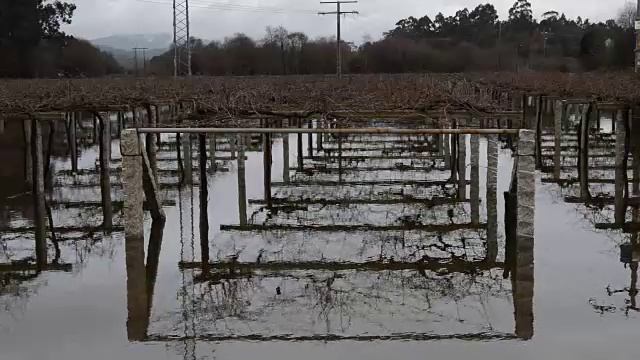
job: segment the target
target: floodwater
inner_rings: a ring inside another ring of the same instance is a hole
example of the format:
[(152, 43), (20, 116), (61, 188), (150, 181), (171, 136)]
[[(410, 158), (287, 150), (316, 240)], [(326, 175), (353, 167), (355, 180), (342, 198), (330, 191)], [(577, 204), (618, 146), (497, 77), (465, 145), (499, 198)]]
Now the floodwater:
[[(100, 150), (87, 139), (80, 148), (78, 176), (70, 173), (71, 164), (64, 144), (53, 143), (47, 193), (54, 228), (58, 228), (57, 246), (48, 238), (48, 263), (60, 266), (40, 272), (26, 270), (34, 260), (34, 233), (9, 230), (33, 226), (33, 208), (24, 180), (22, 125), (7, 123), (0, 140), (6, 162), (0, 194), (0, 264), (24, 265), (22, 272), (3, 267), (0, 294), (0, 359), (17, 360), (48, 359), (300, 359), (350, 358), (354, 359), (427, 358), (442, 359), (539, 359), (544, 357), (570, 359), (629, 359), (637, 355), (637, 327), (640, 320), (635, 304), (637, 263), (621, 263), (620, 245), (630, 242), (633, 234), (595, 229), (594, 223), (612, 218), (609, 208), (593, 210), (582, 204), (565, 203), (562, 197), (576, 190), (540, 181), (549, 174), (537, 174), (535, 230), (535, 286), (533, 296), (533, 322), (514, 316), (513, 282), (504, 276), (505, 253), (504, 192), (509, 189), (513, 160), (510, 149), (500, 149), (498, 161), (497, 203), (487, 202), (487, 138), (480, 138), (479, 183), (481, 225), (487, 222), (488, 206), (498, 207), (497, 254), (492, 254), (487, 227), (466, 227), (471, 218), (469, 202), (426, 205), (425, 199), (456, 198), (455, 184), (428, 186), (406, 184), (448, 180), (451, 171), (437, 168), (444, 163), (417, 153), (382, 153), (372, 145), (345, 139), (343, 173), (336, 161), (304, 159), (305, 168), (324, 163), (324, 171), (291, 173), (291, 184), (284, 184), (283, 138), (276, 138), (273, 143), (272, 190), (274, 199), (289, 199), (289, 205), (270, 211), (263, 209), (263, 152), (248, 150), (246, 164), (247, 223), (259, 231), (241, 229), (238, 200), (238, 160), (218, 161), (218, 172), (208, 174), (209, 270), (201, 270), (199, 185), (178, 187), (180, 180), (174, 147), (158, 152), (161, 192), (167, 219), (164, 227), (153, 228), (149, 213), (145, 214), (145, 247), (124, 240), (122, 208), (115, 205), (124, 198), (117, 170), (111, 176), (115, 231), (108, 233), (94, 229), (102, 224), (101, 196), (96, 161)], [(297, 135), (289, 136), (290, 168), (297, 167)], [(119, 140), (112, 141), (112, 168), (120, 166)], [(470, 177), (471, 140), (466, 136), (466, 177)], [(419, 270), (414, 264), (433, 260), (442, 265)], [(411, 221), (436, 226), (441, 232), (407, 223)], [(163, 143), (175, 144), (174, 134), (162, 136)], [(389, 142), (386, 149), (402, 145), (390, 135)], [(193, 163), (195, 184), (199, 182), (197, 160)], [(426, 169), (395, 171), (397, 166)], [(598, 184), (591, 192), (608, 191)], [(218, 150), (218, 156), (230, 157), (231, 153)], [(450, 265), (462, 261), (468, 264), (462, 268)], [(366, 200), (377, 199), (381, 202), (367, 205)]]

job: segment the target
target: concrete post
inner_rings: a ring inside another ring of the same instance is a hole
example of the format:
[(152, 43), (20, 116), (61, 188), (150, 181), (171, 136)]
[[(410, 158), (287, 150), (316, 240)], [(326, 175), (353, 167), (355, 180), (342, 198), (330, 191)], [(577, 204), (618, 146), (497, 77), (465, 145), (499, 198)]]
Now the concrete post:
[(562, 128), (562, 122), (565, 115), (565, 110), (566, 106), (564, 101), (559, 100), (555, 101), (554, 122), (554, 178), (558, 181), (560, 178), (561, 160), (561, 150)]
[(517, 161), (517, 256), (515, 279), (515, 294), (514, 301), (516, 324), (515, 334), (524, 339), (530, 339), (533, 335), (533, 306), (534, 276), (534, 233), (536, 186), (535, 173), (535, 153), (536, 135), (534, 131), (528, 130), (520, 130)]
[[(289, 139), (290, 135), (288, 134), (283, 134), (283, 181), (285, 184), (289, 184), (290, 180), (290, 156), (289, 151), (290, 153)], [(321, 138), (321, 136), (318, 137)]]
[(211, 133), (210, 135), (209, 133), (209, 147), (210, 161), (211, 165), (210, 165), (212, 173), (217, 171), (216, 154), (216, 135), (215, 133)]
[(458, 173), (459, 174), (458, 181), (458, 199), (462, 200), (466, 199), (466, 190), (467, 186), (466, 173), (466, 135), (458, 135)]
[(616, 126), (615, 163), (616, 167), (615, 174), (615, 208), (614, 213), (615, 223), (622, 226), (625, 222), (626, 210), (626, 205), (624, 199), (624, 190), (627, 185), (625, 179), (626, 178), (625, 173), (627, 168), (625, 163), (626, 147), (626, 131), (628, 120), (628, 113), (627, 109), (618, 109), (615, 120)]
[(193, 164), (192, 153), (192, 140), (190, 134), (184, 134), (183, 139), (183, 150), (184, 172), (184, 183), (188, 185), (193, 185), (193, 169), (192, 162)]
[(33, 185), (33, 173), (32, 150), (32, 120), (24, 120), (23, 125), (25, 145), (25, 178), (27, 186), (30, 187)]
[(46, 236), (46, 216), (44, 184), (44, 159), (42, 133), (40, 121), (33, 119), (30, 122), (31, 128), (30, 132), (31, 138), (30, 144), (31, 148), (32, 180), (34, 208), (35, 241), (36, 257), (37, 270), (42, 270), (46, 267), (47, 261)]
[(122, 166), (122, 179), (124, 190), (124, 211), (123, 216), (124, 220), (126, 241), (142, 241), (144, 244), (144, 235), (143, 222), (144, 218), (143, 207), (144, 194), (143, 187), (143, 154), (139, 137), (135, 129), (125, 129), (122, 133), (121, 144)]
[(109, 150), (111, 145), (109, 120), (101, 117), (100, 122), (101, 131), (100, 132), (100, 174), (101, 194), (103, 214), (103, 225), (104, 229), (108, 230), (112, 228), (112, 224), (113, 212), (111, 198), (110, 167), (110, 161)]
[(498, 227), (497, 200), (497, 180), (498, 156), (499, 152), (498, 139), (498, 135), (487, 135), (487, 159), (486, 182), (486, 200), (487, 222), (487, 257), (491, 262), (497, 257), (498, 249), (498, 239), (497, 235)]
[(471, 205), (471, 224), (479, 224), (479, 219), (480, 215), (479, 210), (480, 203), (479, 198), (479, 159), (480, 155), (479, 142), (479, 135), (470, 135), (470, 145), (471, 167), (470, 173), (471, 181), (470, 193)]
[[(238, 174), (238, 198), (239, 220), (240, 225), (247, 225), (247, 210), (246, 187), (245, 160), (245, 141), (242, 137), (238, 141), (238, 151), (239, 151), (237, 160)], [(235, 136), (241, 136), (239, 133)]]
[(77, 137), (77, 121), (75, 112), (71, 112), (69, 115), (69, 134), (68, 138), (70, 150), (72, 171), (75, 175), (78, 170), (78, 160)]

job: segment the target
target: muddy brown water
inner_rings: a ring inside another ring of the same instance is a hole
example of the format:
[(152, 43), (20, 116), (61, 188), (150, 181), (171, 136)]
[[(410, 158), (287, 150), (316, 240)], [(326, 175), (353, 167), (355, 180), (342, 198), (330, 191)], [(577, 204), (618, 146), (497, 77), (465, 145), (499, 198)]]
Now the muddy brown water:
[[(594, 230), (593, 214), (582, 205), (564, 203), (559, 185), (537, 183), (535, 250), (534, 335), (529, 341), (515, 337), (514, 305), (510, 279), (503, 279), (502, 269), (456, 273), (428, 271), (424, 275), (414, 269), (367, 271), (361, 269), (235, 270), (234, 276), (219, 270), (202, 282), (199, 269), (180, 269), (177, 263), (199, 260), (199, 195), (198, 186), (163, 190), (163, 197), (177, 203), (165, 207), (167, 218), (157, 261), (138, 262), (149, 255), (150, 218), (145, 221), (145, 253), (125, 245), (123, 232), (58, 234), (72, 238), (59, 243), (59, 255), (48, 241), (49, 261), (72, 265), (71, 271), (18, 272), (4, 273), (0, 297), (0, 359), (17, 360), (46, 359), (301, 359), (351, 358), (356, 359), (423, 358), (524, 359), (559, 358), (568, 359), (637, 358), (637, 329), (640, 314), (630, 307), (634, 266), (621, 263), (619, 245), (629, 241), (629, 234)], [(209, 243), (212, 260), (223, 260), (235, 253), (244, 261), (256, 261), (262, 252), (264, 261), (330, 261), (342, 263), (369, 261), (377, 255), (412, 260), (411, 246), (423, 240), (424, 234), (404, 231), (381, 234), (369, 232), (220, 232), (220, 224), (238, 224), (236, 163), (226, 163), (231, 172), (209, 174)], [(276, 215), (270, 221), (257, 205), (249, 205), (249, 216), (257, 223), (276, 221), (283, 223), (368, 223), (373, 226), (394, 222), (398, 214), (407, 214), (407, 208), (398, 204), (369, 206), (358, 204), (347, 206), (328, 205)], [(3, 172), (3, 185), (10, 181), (12, 192), (0, 200), (0, 228), (30, 225), (33, 217), (29, 194), (21, 196), (22, 157), (13, 164), (19, 170)], [(62, 175), (51, 179), (65, 185), (51, 189), (47, 196), (60, 202), (72, 200), (76, 203), (100, 201), (100, 186), (77, 188), (69, 184), (91, 182), (91, 178), (66, 178)], [(33, 256), (33, 234), (3, 233), (0, 240), (0, 265)], [(512, 160), (509, 150), (500, 150), (498, 174), (499, 261), (504, 261), (504, 202), (501, 194), (509, 187)], [(83, 208), (53, 208), (55, 226), (99, 225), (102, 217), (99, 206)], [(322, 196), (330, 198), (374, 196), (370, 188), (285, 188), (273, 194)], [(262, 153), (248, 153), (246, 167), (247, 199), (262, 198)], [(275, 140), (272, 181), (282, 182), (282, 142)], [(81, 169), (95, 168), (97, 146), (83, 147), (79, 163)], [(429, 221), (447, 223), (446, 206), (420, 210), (432, 217)], [(450, 236), (468, 239), (470, 249), (483, 256), (482, 242), (467, 233), (454, 233)], [(383, 178), (422, 180), (425, 175), (384, 173)], [(71, 169), (68, 158), (53, 159), (53, 171)], [(484, 194), (486, 156), (480, 160), (481, 178), (480, 194)], [(295, 136), (291, 137), (291, 165), (295, 165)], [(11, 128), (7, 127), (0, 143), (10, 143)], [(113, 186), (113, 200), (122, 200), (122, 190)], [(116, 211), (114, 224), (122, 224), (122, 214)], [(113, 144), (113, 156), (119, 156), (117, 139)], [(463, 219), (464, 206), (454, 210)], [(323, 179), (333, 180), (333, 174), (325, 174)], [(354, 180), (368, 177), (356, 174)]]

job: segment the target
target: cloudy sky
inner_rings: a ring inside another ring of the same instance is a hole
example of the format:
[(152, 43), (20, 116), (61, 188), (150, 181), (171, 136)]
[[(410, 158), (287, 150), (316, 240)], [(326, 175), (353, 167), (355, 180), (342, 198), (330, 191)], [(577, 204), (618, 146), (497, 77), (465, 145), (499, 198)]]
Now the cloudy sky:
[[(262, 37), (266, 26), (282, 25), (291, 31), (303, 31), (311, 37), (335, 35), (335, 16), (318, 16), (317, 11), (335, 11), (335, 5), (321, 4), (314, 0), (190, 0), (191, 14), (191, 32), (193, 36), (216, 41), (239, 31), (254, 37)], [(77, 8), (72, 24), (64, 30), (81, 38), (91, 39), (118, 34), (141, 34), (165, 32), (172, 33), (172, 0), (67, 0), (76, 3)], [(348, 41), (360, 42), (366, 34), (376, 39), (385, 31), (391, 29), (400, 18), (428, 15), (432, 18), (439, 12), (450, 15), (465, 7), (471, 8), (488, 1), (476, 0), (359, 0), (358, 4), (344, 4), (342, 10), (357, 10), (361, 14), (357, 16), (347, 15), (343, 23), (343, 38)], [(614, 17), (617, 11), (627, 0), (530, 0), (536, 17), (549, 10), (555, 10), (572, 18), (579, 16), (593, 20), (602, 21)], [(509, 9), (515, 0), (493, 0), (501, 18), (505, 18)]]

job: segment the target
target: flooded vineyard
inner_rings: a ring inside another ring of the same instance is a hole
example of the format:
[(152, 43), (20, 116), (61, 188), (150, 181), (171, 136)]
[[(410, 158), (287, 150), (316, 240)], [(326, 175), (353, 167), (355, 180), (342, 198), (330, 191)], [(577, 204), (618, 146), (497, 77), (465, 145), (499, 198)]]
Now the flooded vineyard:
[[(390, 356), (492, 359), (557, 357), (570, 351), (572, 358), (595, 359), (614, 354), (628, 359), (634, 352), (635, 331), (639, 320), (637, 303), (638, 235), (640, 228), (640, 165), (635, 126), (630, 126), (628, 109), (612, 105), (594, 110), (590, 105), (546, 99), (536, 107), (533, 97), (526, 107), (522, 126), (538, 130), (517, 130), (521, 115), (450, 123), (433, 132), (405, 119), (363, 119), (338, 127), (326, 117), (260, 119), (261, 131), (190, 131), (130, 128), (147, 114), (105, 113), (98, 118), (79, 112), (56, 118), (1, 120), (0, 145), (2, 161), (0, 199), (0, 359), (199, 359), (256, 357), (294, 359), (304, 356), (315, 359), (348, 357), (386, 360)], [(155, 116), (163, 117), (170, 110), (161, 106)]]

